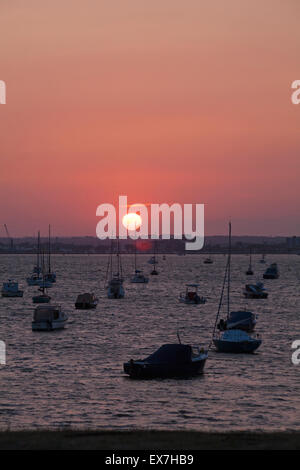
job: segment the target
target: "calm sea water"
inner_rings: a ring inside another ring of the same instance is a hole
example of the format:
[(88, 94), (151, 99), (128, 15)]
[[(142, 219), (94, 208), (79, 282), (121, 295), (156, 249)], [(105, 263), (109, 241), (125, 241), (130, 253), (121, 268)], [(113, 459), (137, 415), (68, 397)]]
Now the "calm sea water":
[[(299, 319), (300, 315), (300, 256), (286, 255), (267, 256), (267, 263), (277, 262), (281, 273), (279, 280), (265, 281), (270, 297), (266, 300), (245, 300), (242, 295), (243, 285), (251, 280), (244, 273), (248, 266), (248, 257), (234, 254), (232, 262), (232, 308), (248, 308), (259, 315), (256, 331), (263, 336), (263, 344), (255, 355), (233, 355), (216, 353), (212, 348), (203, 376), (185, 380), (132, 381), (123, 374), (122, 365), (127, 359), (146, 356), (165, 342), (177, 342), (176, 331), (180, 331), (182, 341), (193, 344), (208, 345), (210, 338), (219, 300), (226, 259), (223, 255), (214, 256), (214, 265), (203, 265), (203, 255), (189, 256), (168, 255), (165, 262), (158, 255), (160, 275), (150, 279), (149, 285), (136, 285), (125, 282), (126, 298), (119, 300), (107, 300), (104, 284), (107, 256), (67, 255), (53, 256), (53, 263), (57, 276), (57, 284), (49, 291), (53, 303), (61, 304), (70, 317), (65, 330), (53, 332), (32, 332), (31, 323), (33, 310), (32, 297), (38, 288), (26, 286), (25, 278), (32, 270), (35, 257), (27, 255), (1, 255), (0, 260), (0, 280), (17, 279), (25, 290), (23, 298), (8, 299), (0, 298), (0, 339), (7, 343), (7, 365), (0, 367), (0, 429), (49, 428), (176, 429), (214, 430), (239, 429), (300, 429), (300, 367), (291, 363), (291, 345), (293, 340), (300, 339)], [(199, 282), (208, 301), (205, 305), (187, 306), (178, 302), (178, 297), (186, 282)], [(78, 311), (73, 307), (77, 294), (93, 290), (101, 299), (96, 309), (91, 311)], [(126, 280), (133, 271), (133, 256), (122, 256)], [(260, 264), (258, 255), (253, 261), (255, 273), (253, 281), (260, 279), (267, 265)], [(139, 256), (140, 266), (148, 273), (152, 266), (146, 263), (149, 256)]]

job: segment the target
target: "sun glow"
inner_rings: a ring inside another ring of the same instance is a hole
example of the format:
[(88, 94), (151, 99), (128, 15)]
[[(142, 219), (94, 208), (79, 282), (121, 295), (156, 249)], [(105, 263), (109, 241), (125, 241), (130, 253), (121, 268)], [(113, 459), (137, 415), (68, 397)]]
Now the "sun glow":
[(125, 228), (130, 231), (133, 231), (137, 229), (141, 226), (142, 222), (141, 216), (139, 214), (135, 213), (128, 213), (126, 214), (125, 214), (122, 220), (122, 222)]

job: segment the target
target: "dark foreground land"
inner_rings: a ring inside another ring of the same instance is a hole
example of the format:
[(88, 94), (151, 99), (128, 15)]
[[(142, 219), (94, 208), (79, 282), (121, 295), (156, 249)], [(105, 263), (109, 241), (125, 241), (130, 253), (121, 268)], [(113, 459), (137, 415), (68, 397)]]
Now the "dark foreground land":
[(59, 450), (152, 450), (262, 450), (300, 450), (300, 432), (278, 432), (270, 433), (258, 432), (208, 433), (192, 431), (124, 431), (120, 432), (108, 431), (95, 432), (89, 431), (34, 431), (8, 432), (0, 432), (0, 450), (42, 450), (46, 449)]

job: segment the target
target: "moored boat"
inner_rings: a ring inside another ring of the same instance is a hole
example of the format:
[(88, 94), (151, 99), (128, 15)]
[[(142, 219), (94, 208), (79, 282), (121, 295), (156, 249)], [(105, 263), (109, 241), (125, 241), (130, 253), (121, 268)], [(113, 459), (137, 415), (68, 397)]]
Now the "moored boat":
[(43, 306), (39, 306), (35, 308), (33, 317), (32, 326), (32, 331), (50, 331), (64, 328), (65, 325), (68, 318), (66, 314), (62, 310), (60, 306), (55, 306), (51, 305)]
[(265, 279), (278, 279), (279, 277), (279, 272), (278, 268), (277, 263), (272, 263), (267, 269), (264, 274), (263, 277)]
[(98, 298), (95, 297), (94, 293), (85, 293), (83, 294), (79, 294), (77, 297), (75, 304), (75, 308), (78, 309), (95, 309), (98, 303)]
[(185, 293), (181, 293), (179, 299), (180, 302), (188, 304), (203, 304), (206, 302), (206, 298), (202, 296), (201, 297), (198, 293), (199, 284), (186, 284), (186, 289)]
[(119, 248), (119, 241), (118, 239), (117, 252), (116, 258), (117, 260), (117, 272), (113, 273), (113, 264), (112, 243), (111, 246), (111, 251), (110, 256), (108, 261), (107, 272), (109, 274), (109, 278), (107, 286), (107, 295), (109, 299), (122, 299), (125, 295), (125, 290), (123, 286), (124, 279), (122, 273), (122, 266)]
[(255, 283), (257, 284), (247, 284), (245, 285), (245, 289), (243, 293), (246, 298), (255, 299), (265, 299), (268, 297), (268, 293), (264, 287), (263, 283), (259, 282)]
[(185, 377), (194, 376), (203, 373), (204, 368), (208, 353), (203, 349), (195, 351), (193, 349), (190, 345), (178, 344), (165, 344), (152, 354), (145, 359), (137, 360), (131, 360), (128, 362), (124, 363), (124, 372), (132, 378), (137, 378), (141, 379), (148, 378), (158, 378)]
[(232, 329), (236, 329), (243, 330), (249, 332), (253, 331), (255, 327), (256, 323), (256, 315), (249, 311), (245, 311), (239, 310), (241, 311), (233, 311), (229, 313), (226, 320), (221, 319), (218, 325), (218, 329), (221, 331)]
[(221, 332), (215, 337), (213, 341), (217, 351), (227, 353), (252, 353), (258, 349), (262, 342), (258, 335), (255, 337), (248, 335), (245, 331), (239, 330), (226, 330), (228, 331)]
[(9, 282), (4, 282), (1, 291), (2, 297), (23, 297), (23, 291), (19, 289), (18, 284), (19, 283), (9, 280), (7, 281)]
[[(230, 307), (231, 263), (231, 223), (229, 223), (229, 242), (228, 257), (218, 309), (213, 334), (213, 342), (217, 350), (221, 352), (231, 352), (235, 353), (240, 352), (253, 352), (261, 345), (261, 339), (255, 339), (246, 333), (247, 332), (253, 331), (256, 323), (256, 317), (252, 312), (240, 310), (231, 312)], [(227, 316), (226, 320), (221, 319), (218, 323), (218, 320), (223, 302), (223, 298), (226, 284), (227, 282)]]
[(146, 277), (141, 270), (136, 269), (134, 275), (131, 279), (131, 283), (148, 283), (149, 279), (149, 278)]

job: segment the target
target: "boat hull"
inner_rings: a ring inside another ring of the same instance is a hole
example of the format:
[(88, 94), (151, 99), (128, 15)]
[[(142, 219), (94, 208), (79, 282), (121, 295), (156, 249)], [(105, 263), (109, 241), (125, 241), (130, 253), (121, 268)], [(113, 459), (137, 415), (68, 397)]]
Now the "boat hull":
[(267, 292), (261, 293), (256, 293), (244, 292), (244, 294), (245, 298), (254, 299), (266, 299), (268, 297), (268, 293)]
[(6, 292), (2, 291), (2, 297), (12, 298), (15, 297), (23, 297), (23, 291), (13, 292)]
[(278, 279), (279, 277), (279, 275), (277, 274), (264, 274), (263, 277), (265, 279)]
[(214, 339), (213, 341), (216, 348), (218, 352), (231, 353), (253, 353), (258, 349), (261, 344), (262, 340), (243, 341), (239, 342), (233, 341), (227, 341), (219, 339)]
[(189, 363), (185, 364), (152, 364), (140, 361), (135, 361), (124, 363), (124, 372), (130, 376), (130, 378), (140, 379), (163, 378), (168, 378), (189, 377), (203, 374), (206, 358), (203, 359), (194, 360)]
[(36, 296), (32, 298), (34, 304), (35, 303), (49, 303), (51, 299), (50, 297), (42, 296)]
[(65, 320), (42, 321), (32, 322), (32, 331), (51, 331), (60, 329), (64, 329), (67, 319), (63, 319)]
[(95, 309), (97, 305), (97, 303), (84, 303), (86, 304), (79, 303), (75, 303), (75, 308), (81, 310), (86, 310)]
[(204, 304), (206, 303), (206, 299), (204, 298), (199, 298), (199, 300), (192, 300), (184, 298), (181, 298), (180, 296), (179, 300), (181, 303), (190, 304), (188, 305), (195, 304), (193, 305), (200, 304)]

